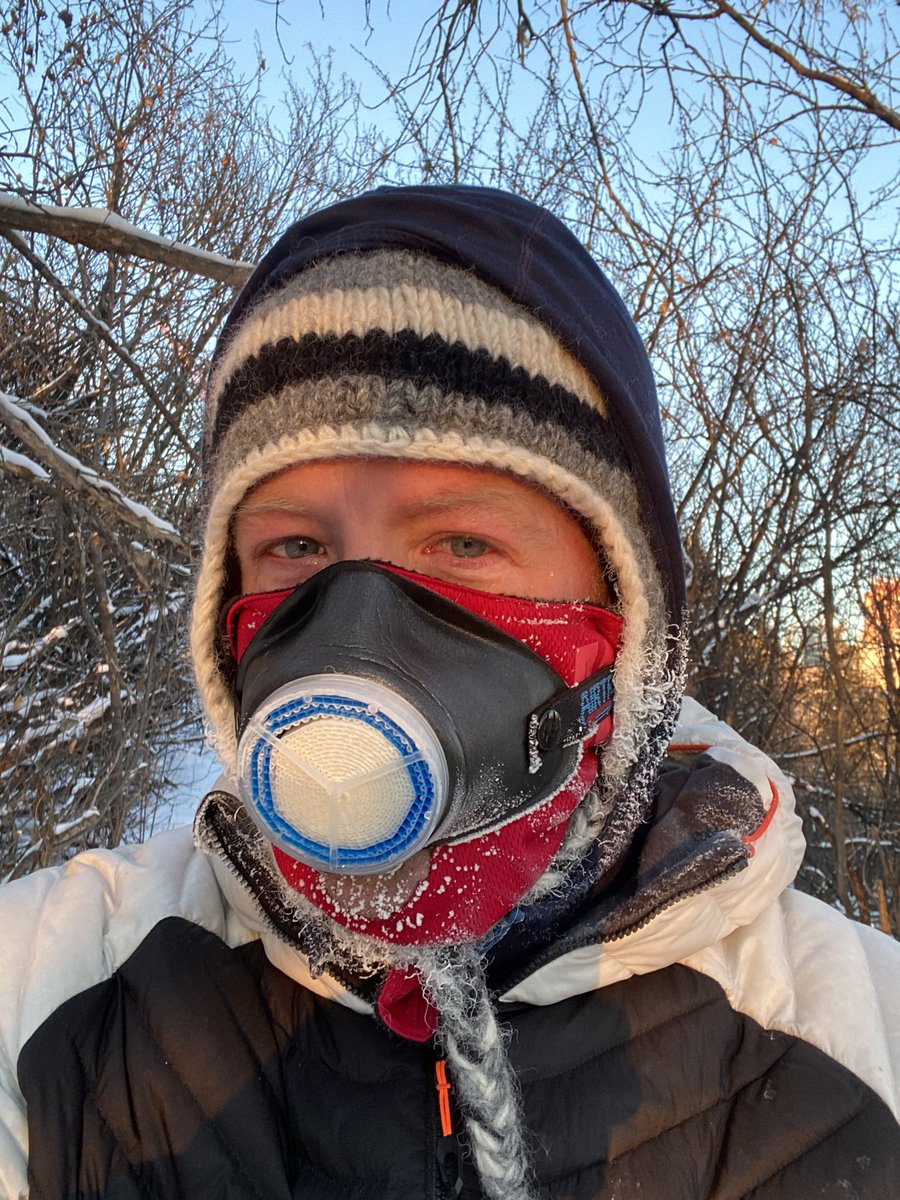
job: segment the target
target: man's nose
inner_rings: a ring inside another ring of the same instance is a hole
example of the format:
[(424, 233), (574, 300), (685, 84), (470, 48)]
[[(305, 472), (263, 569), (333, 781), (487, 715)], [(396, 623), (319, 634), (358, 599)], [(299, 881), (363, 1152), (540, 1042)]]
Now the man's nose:
[(398, 566), (407, 565), (402, 561), (405, 552), (398, 538), (390, 535), (387, 531), (374, 528), (363, 528), (354, 530), (342, 540), (339, 555), (339, 561), (364, 560), (372, 560), (388, 562)]

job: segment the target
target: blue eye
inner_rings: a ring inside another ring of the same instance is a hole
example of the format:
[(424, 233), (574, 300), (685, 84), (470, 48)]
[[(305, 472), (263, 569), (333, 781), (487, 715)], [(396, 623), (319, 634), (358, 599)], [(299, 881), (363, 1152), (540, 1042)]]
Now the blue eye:
[(468, 535), (450, 537), (446, 541), (451, 553), (456, 557), (465, 558), (472, 558), (481, 556), (487, 552), (488, 547), (486, 542)]
[(309, 557), (319, 557), (326, 553), (325, 548), (313, 539), (304, 537), (291, 537), (276, 543), (270, 548), (270, 552), (276, 556), (291, 559), (301, 559)]

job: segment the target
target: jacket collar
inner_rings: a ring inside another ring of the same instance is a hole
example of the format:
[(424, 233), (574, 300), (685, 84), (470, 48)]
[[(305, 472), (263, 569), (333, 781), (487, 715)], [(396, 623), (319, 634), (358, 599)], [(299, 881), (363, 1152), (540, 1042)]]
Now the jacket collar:
[[(549, 909), (532, 929), (512, 923), (491, 953), (490, 979), (501, 1001), (545, 1004), (676, 963), (754, 920), (792, 880), (802, 858), (804, 843), (790, 784), (773, 762), (691, 700), (684, 700), (681, 718), (658, 782), (653, 817), (639, 832), (625, 861), (596, 883), (571, 917), (571, 906), (557, 919)], [(202, 803), (195, 824), (195, 840), (212, 858), (225, 899), (252, 936), (261, 936), (272, 963), (304, 986), (362, 1011), (371, 1007), (378, 981), (362, 972), (328, 973), (310, 967), (310, 958), (328, 958), (334, 949), (320, 930), (316, 946), (308, 946), (309, 919), (276, 880), (269, 850), (226, 783), (222, 783)]]

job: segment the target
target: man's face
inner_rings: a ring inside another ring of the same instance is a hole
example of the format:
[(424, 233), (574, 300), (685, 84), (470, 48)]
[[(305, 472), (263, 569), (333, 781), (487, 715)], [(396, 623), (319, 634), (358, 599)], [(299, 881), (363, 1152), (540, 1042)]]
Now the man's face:
[(285, 589), (298, 585), (328, 565), (345, 560), (375, 559), (445, 581), (494, 593), (549, 600), (588, 600), (607, 605), (611, 598), (591, 543), (575, 519), (550, 497), (509, 475), (484, 468), (382, 459), (347, 459), (301, 464), (260, 483), (238, 508), (233, 529), (244, 594)]

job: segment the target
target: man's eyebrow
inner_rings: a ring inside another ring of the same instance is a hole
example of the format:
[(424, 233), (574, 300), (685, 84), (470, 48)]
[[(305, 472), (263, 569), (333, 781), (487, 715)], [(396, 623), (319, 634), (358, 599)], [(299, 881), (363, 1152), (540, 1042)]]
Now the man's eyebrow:
[(506, 490), (487, 486), (474, 489), (466, 489), (456, 493), (443, 493), (419, 498), (401, 506), (400, 510), (403, 515), (410, 517), (486, 507), (490, 507), (494, 511), (501, 509), (512, 515), (518, 515), (524, 509), (523, 498)]
[[(495, 511), (501, 509), (514, 516), (519, 514), (523, 507), (523, 498), (501, 489), (488, 486), (448, 494), (442, 493), (420, 497), (400, 506), (398, 510), (403, 517), (415, 517), (467, 509), (491, 508)], [(322, 505), (313, 501), (305, 501), (289, 495), (276, 495), (263, 498), (246, 497), (236, 507), (234, 516), (253, 515), (258, 513), (277, 512), (300, 516), (320, 516), (322, 511)]]
[(245, 515), (254, 515), (258, 513), (273, 512), (280, 512), (300, 516), (315, 516), (316, 506), (309, 504), (305, 504), (294, 497), (278, 495), (261, 499), (252, 496), (246, 497), (237, 505), (234, 511), (234, 518)]

